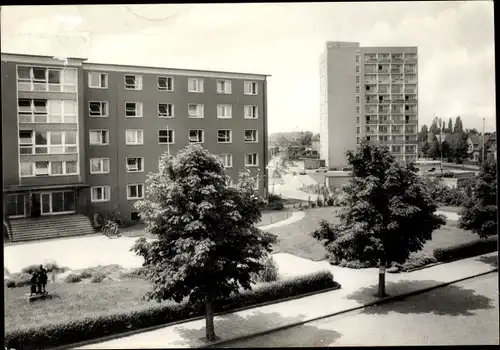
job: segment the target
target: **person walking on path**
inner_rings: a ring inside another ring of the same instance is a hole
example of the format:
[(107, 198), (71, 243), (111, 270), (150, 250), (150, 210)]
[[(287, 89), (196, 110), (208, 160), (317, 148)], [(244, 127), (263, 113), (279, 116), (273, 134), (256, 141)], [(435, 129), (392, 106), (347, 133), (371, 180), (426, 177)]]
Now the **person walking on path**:
[(43, 267), (43, 265), (40, 265), (38, 272), (38, 292), (41, 293), (45, 293), (46, 291), (46, 286), (48, 278), (47, 273), (47, 269), (46, 271)]
[(32, 296), (37, 293), (37, 287), (39, 284), (39, 275), (38, 270), (33, 272), (32, 277), (30, 283), (30, 296)]

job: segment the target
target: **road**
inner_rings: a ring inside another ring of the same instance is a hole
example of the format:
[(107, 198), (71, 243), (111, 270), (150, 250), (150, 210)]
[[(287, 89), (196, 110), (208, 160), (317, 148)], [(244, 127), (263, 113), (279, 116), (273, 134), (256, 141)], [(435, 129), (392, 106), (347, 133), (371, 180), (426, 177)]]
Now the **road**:
[(380, 346), (421, 345), (499, 345), (498, 272), (483, 276), (407, 298), (406, 300), (388, 303), (377, 307), (372, 307), (328, 318), (266, 335), (223, 345), (227, 347), (246, 347), (339, 346)]

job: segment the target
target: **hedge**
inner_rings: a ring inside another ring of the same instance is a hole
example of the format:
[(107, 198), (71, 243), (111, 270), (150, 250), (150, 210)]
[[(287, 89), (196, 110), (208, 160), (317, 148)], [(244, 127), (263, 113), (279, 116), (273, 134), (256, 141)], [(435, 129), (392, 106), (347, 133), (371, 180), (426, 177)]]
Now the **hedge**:
[[(173, 322), (204, 315), (204, 305), (195, 305), (184, 302), (180, 304), (168, 304), (149, 307), (126, 313), (118, 311), (112, 314), (95, 317), (88, 317), (58, 324), (43, 325), (38, 327), (20, 328), (6, 333), (4, 344), (6, 348), (25, 349), (37, 349), (63, 346), (140, 329), (167, 324)], [(214, 303), (214, 312), (221, 312), (258, 304), (274, 301), (285, 298), (340, 286), (333, 280), (333, 276), (329, 271), (325, 271), (288, 280), (261, 285), (250, 291), (245, 291), (235, 295), (227, 300)]]
[(489, 253), (492, 252), (497, 251), (498, 247), (498, 236), (493, 236), (486, 239), (479, 239), (470, 242), (447, 247), (445, 248), (438, 248), (433, 251), (434, 257), (440, 262), (444, 262), (453, 260), (467, 258)]

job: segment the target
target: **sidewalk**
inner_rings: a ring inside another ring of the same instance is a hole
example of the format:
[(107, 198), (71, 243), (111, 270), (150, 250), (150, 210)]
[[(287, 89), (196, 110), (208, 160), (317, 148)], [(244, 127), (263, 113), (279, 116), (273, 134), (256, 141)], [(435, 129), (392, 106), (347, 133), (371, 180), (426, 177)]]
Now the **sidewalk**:
[[(378, 277), (378, 269), (349, 270), (331, 267), (336, 281), (342, 285), (342, 289), (284, 302), (273, 304), (215, 317), (215, 331), (222, 341), (244, 337), (308, 321), (342, 312), (368, 304), (377, 300), (374, 296), (377, 287)], [(495, 270), (496, 268), (485, 262), (480, 261), (480, 257), (474, 257), (409, 273), (386, 275), (386, 292), (392, 296), (399, 296)], [(165, 327), (158, 330), (150, 331), (90, 345), (82, 346), (81, 349), (95, 349), (118, 348), (124, 349), (143, 348), (177, 348), (202, 347), (208, 345), (201, 340), (205, 335), (205, 319)], [(497, 256), (497, 252), (481, 256), (484, 257)]]

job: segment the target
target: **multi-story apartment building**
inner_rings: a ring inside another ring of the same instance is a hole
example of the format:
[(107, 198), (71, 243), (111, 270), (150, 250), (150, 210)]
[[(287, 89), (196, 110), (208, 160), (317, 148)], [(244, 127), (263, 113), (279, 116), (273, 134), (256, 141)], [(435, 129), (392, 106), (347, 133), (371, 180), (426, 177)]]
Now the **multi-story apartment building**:
[(320, 59), (320, 154), (328, 167), (341, 167), (346, 165), (345, 151), (355, 149), (360, 139), (365, 137), (369, 140), (386, 146), (393, 152), (397, 161), (404, 162), (417, 160), (418, 104), (418, 94), (417, 47), (362, 47), (356, 42), (327, 42), (325, 50)]
[(112, 211), (117, 207), (125, 219), (135, 220), (138, 216), (132, 204), (145, 196), (145, 180), (148, 173), (158, 171), (160, 156), (168, 151), (172, 155), (191, 143), (201, 144), (212, 153), (220, 156), (233, 182), (237, 181), (239, 172), (247, 168), (255, 176), (257, 187), (261, 195), (266, 196), (267, 134), (266, 75), (87, 63), (85, 59), (70, 58), (65, 62), (49, 57), (12, 54), (2, 54), (2, 124), (4, 213), (11, 218), (22, 218), (74, 213), (81, 213), (90, 217), (95, 213)]

